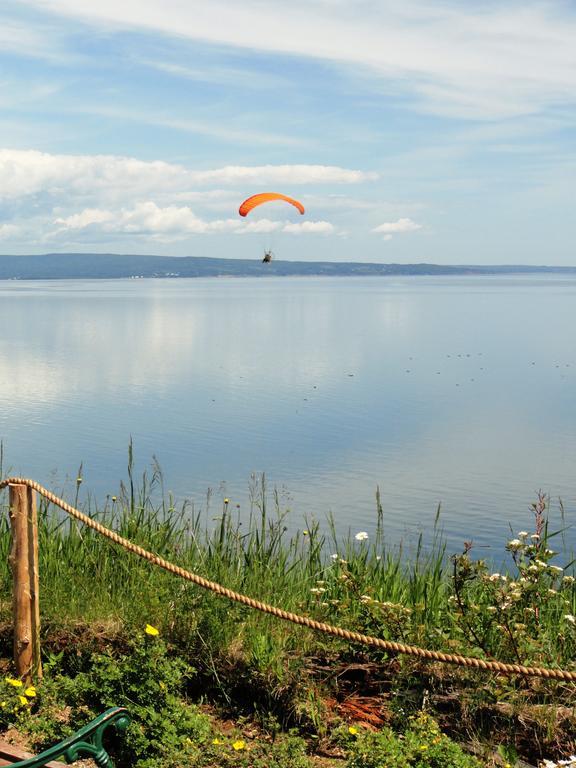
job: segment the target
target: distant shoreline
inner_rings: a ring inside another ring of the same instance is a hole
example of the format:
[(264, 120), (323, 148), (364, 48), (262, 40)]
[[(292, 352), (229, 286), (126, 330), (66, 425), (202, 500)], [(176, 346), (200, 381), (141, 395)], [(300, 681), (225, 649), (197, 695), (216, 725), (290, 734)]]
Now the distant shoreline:
[(513, 265), (442, 265), (427, 263), (402, 264), (390, 263), (274, 261), (264, 264), (258, 259), (235, 259), (200, 257), (180, 257), (89, 253), (84, 254), (0, 255), (0, 280), (112, 279), (134, 279), (157, 278), (172, 279), (202, 277), (341, 276), (474, 276), (540, 274), (576, 275), (576, 267)]

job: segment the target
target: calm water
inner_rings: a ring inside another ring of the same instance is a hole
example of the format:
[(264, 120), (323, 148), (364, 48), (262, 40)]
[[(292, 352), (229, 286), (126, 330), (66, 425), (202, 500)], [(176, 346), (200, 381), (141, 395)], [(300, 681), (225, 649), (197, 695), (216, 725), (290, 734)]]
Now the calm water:
[(381, 489), (387, 528), (391, 541), (412, 540), (421, 529), (427, 536), (440, 502), (442, 524), (453, 551), (469, 538), (498, 554), (511, 525), (514, 531), (531, 526), (529, 506), (539, 488), (564, 501), (567, 524), (575, 520), (576, 502), (576, 279), (531, 277), (180, 280), (0, 282), (0, 431), (7, 469), (59, 488), (84, 461), (84, 492), (115, 493), (125, 473), (128, 441), (132, 435), (138, 469), (145, 469), (156, 455), (164, 471), (166, 488), (204, 507), (207, 489), (248, 509), (250, 473), (265, 472), (271, 486), (278, 487), (297, 527), (305, 514), (323, 520), (331, 510), (340, 531), (374, 530), (376, 485)]

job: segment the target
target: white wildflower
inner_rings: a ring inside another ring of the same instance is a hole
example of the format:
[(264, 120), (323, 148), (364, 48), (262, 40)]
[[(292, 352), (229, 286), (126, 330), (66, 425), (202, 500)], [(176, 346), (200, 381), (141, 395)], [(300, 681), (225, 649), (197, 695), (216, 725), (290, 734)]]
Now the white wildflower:
[(576, 624), (576, 618), (574, 615), (570, 614), (566, 614), (563, 618), (573, 624)]
[(363, 531), (359, 531), (355, 536), (356, 541), (363, 541), (368, 540), (369, 537), (367, 532)]
[(574, 577), (569, 575), (565, 575), (563, 578), (563, 582), (570, 585), (571, 583), (572, 585), (575, 581), (575, 579)]
[(337, 553), (335, 553), (330, 555), (331, 559), (335, 561), (338, 560), (339, 556)]
[(528, 532), (526, 531), (522, 531), (518, 532), (518, 537), (522, 539), (524, 539), (528, 536)]
[(500, 580), (500, 574), (498, 573), (494, 573), (489, 576), (489, 581), (494, 582)]
[(509, 550), (515, 551), (519, 549), (523, 546), (522, 542), (518, 539), (513, 539), (509, 541), (508, 540), (507, 547)]
[(552, 565), (551, 566), (550, 564), (549, 569), (557, 573), (563, 573), (563, 568), (558, 566)]

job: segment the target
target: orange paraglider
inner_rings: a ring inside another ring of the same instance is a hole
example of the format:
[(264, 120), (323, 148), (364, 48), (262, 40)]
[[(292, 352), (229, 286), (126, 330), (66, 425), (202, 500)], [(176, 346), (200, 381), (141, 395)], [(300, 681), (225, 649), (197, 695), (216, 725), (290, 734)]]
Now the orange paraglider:
[(261, 204), (276, 200), (281, 200), (291, 204), (299, 210), (300, 214), (304, 214), (305, 212), (304, 206), (299, 201), (285, 195), (278, 193), (269, 192), (265, 193), (261, 193), (251, 196), (242, 203), (239, 209), (239, 214), (244, 217), (252, 210)]

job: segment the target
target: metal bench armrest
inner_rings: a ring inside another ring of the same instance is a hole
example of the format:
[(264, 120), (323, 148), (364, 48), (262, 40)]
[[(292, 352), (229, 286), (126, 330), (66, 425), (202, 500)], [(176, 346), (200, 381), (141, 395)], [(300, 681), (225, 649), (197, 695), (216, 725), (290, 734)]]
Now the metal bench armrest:
[(112, 707), (69, 737), (38, 755), (12, 764), (12, 768), (41, 768), (51, 761), (61, 756), (69, 763), (84, 757), (91, 758), (99, 768), (114, 768), (112, 760), (103, 745), (103, 738), (105, 730), (113, 724), (117, 730), (124, 731), (130, 722), (130, 718), (126, 709), (122, 707)]

